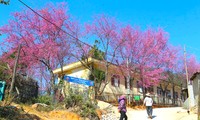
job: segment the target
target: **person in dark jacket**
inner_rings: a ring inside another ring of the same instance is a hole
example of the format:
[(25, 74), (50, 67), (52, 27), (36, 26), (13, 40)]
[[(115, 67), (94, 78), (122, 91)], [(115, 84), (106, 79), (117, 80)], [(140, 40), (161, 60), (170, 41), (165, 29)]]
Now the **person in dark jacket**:
[(120, 120), (125, 120), (123, 119), (127, 120), (128, 119), (126, 113), (127, 112), (126, 105), (126, 97), (127, 96), (124, 95), (120, 96), (118, 103), (119, 102), (118, 110), (120, 114)]

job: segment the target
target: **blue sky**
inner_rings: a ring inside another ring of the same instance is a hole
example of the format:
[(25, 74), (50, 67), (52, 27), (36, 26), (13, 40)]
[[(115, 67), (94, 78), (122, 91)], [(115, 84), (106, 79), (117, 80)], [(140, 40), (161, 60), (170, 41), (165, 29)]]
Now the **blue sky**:
[[(62, 2), (64, 1), (68, 3), (69, 12), (72, 16), (76, 18), (82, 23), (92, 21), (93, 16), (97, 14), (101, 14), (103, 13), (116, 18), (118, 22), (119, 21), (126, 24), (130, 24), (134, 26), (140, 26), (143, 30), (149, 26), (156, 28), (157, 27), (161, 27), (170, 34), (169, 42), (174, 45), (184, 47), (182, 46), (186, 45), (186, 49), (188, 53), (195, 54), (199, 61), (200, 59), (200, 26), (200, 0), (189, 0), (191, 1), (185, 0), (21, 0), (34, 9), (40, 8), (49, 2)], [(21, 4), (18, 0), (11, 0), (10, 5), (0, 5), (0, 25), (6, 24), (10, 17), (10, 13), (23, 10), (27, 8)], [(3, 39), (0, 37), (0, 41)]]

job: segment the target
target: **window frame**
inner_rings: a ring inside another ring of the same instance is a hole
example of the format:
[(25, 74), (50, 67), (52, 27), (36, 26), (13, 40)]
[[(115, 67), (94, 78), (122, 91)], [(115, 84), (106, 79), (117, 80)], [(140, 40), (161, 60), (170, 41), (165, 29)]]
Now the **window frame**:
[(120, 76), (118, 75), (112, 75), (111, 80), (111, 85), (115, 87), (120, 87)]

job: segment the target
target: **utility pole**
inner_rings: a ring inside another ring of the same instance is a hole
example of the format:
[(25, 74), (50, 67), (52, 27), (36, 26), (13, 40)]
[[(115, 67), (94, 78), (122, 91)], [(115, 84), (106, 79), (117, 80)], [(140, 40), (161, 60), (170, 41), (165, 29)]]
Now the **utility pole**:
[(186, 75), (186, 79), (187, 81), (186, 82), (188, 90), (188, 111), (187, 111), (189, 115), (190, 111), (190, 100), (189, 87), (188, 88), (189, 83), (188, 74), (187, 67), (186, 54), (186, 49), (184, 45), (184, 63)]
[(184, 45), (184, 57), (185, 69), (186, 74), (187, 86), (189, 84), (188, 73), (187, 68), (186, 55), (186, 50)]
[(188, 95), (188, 115), (190, 112), (190, 108), (195, 106), (194, 96), (193, 87), (189, 80), (188, 76), (187, 65), (186, 58), (186, 54), (185, 45), (184, 47), (184, 55), (185, 65), (186, 77), (187, 81)]
[(17, 66), (20, 53), (21, 47), (21, 43), (18, 48), (18, 50), (17, 55), (15, 60), (14, 71), (13, 72), (11, 86), (9, 92), (9, 97), (11, 94), (14, 86), (15, 80), (15, 78)]

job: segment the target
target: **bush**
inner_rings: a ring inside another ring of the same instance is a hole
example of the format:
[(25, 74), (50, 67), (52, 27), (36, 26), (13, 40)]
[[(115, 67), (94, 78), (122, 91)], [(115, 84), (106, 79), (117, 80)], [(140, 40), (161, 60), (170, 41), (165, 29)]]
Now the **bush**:
[(95, 110), (96, 110), (96, 107), (97, 109), (95, 102), (94, 104), (91, 100), (87, 100), (89, 101), (84, 102), (81, 107), (81, 114), (80, 112), (81, 117), (87, 117), (91, 119), (93, 118), (93, 120), (96, 116), (97, 118), (97, 114)]
[(74, 92), (70, 91), (68, 95), (64, 100), (65, 104), (65, 107), (69, 109), (72, 109), (72, 112), (76, 112), (82, 117), (86, 117), (90, 119), (97, 120), (98, 120), (98, 117), (95, 110), (96, 110), (97, 106), (97, 102), (90, 99), (88, 95), (86, 99), (86, 95), (85, 97), (84, 93), (79, 92), (78, 94), (78, 92)]
[(76, 106), (80, 106), (83, 102), (83, 97), (79, 94), (72, 94), (74, 93), (71, 94), (65, 98), (64, 103), (65, 101), (66, 106), (65, 107), (67, 108)]
[(11, 106), (6, 106), (4, 107), (0, 107), (0, 117), (1, 119), (5, 118), (6, 119), (10, 119), (19, 114), (19, 111), (17, 110), (18, 109)]
[(38, 105), (36, 108), (37, 111), (41, 111), (48, 112), (52, 111), (54, 108), (54, 106), (52, 105), (46, 106)]
[[(25, 76), (18, 74), (16, 76), (15, 87), (17, 87), (19, 92), (19, 94), (15, 100), (14, 98), (14, 102), (21, 103), (30, 103), (30, 101), (33, 101), (31, 100), (38, 97), (38, 85), (37, 81), (32, 78), (28, 77), (29, 76)], [(18, 92), (15, 89), (13, 91), (15, 95)]]
[(39, 96), (39, 97), (34, 99), (34, 101), (33, 99), (34, 103), (43, 103), (49, 105), (53, 104), (52, 103), (52, 97), (48, 95), (42, 95), (44, 96)]

